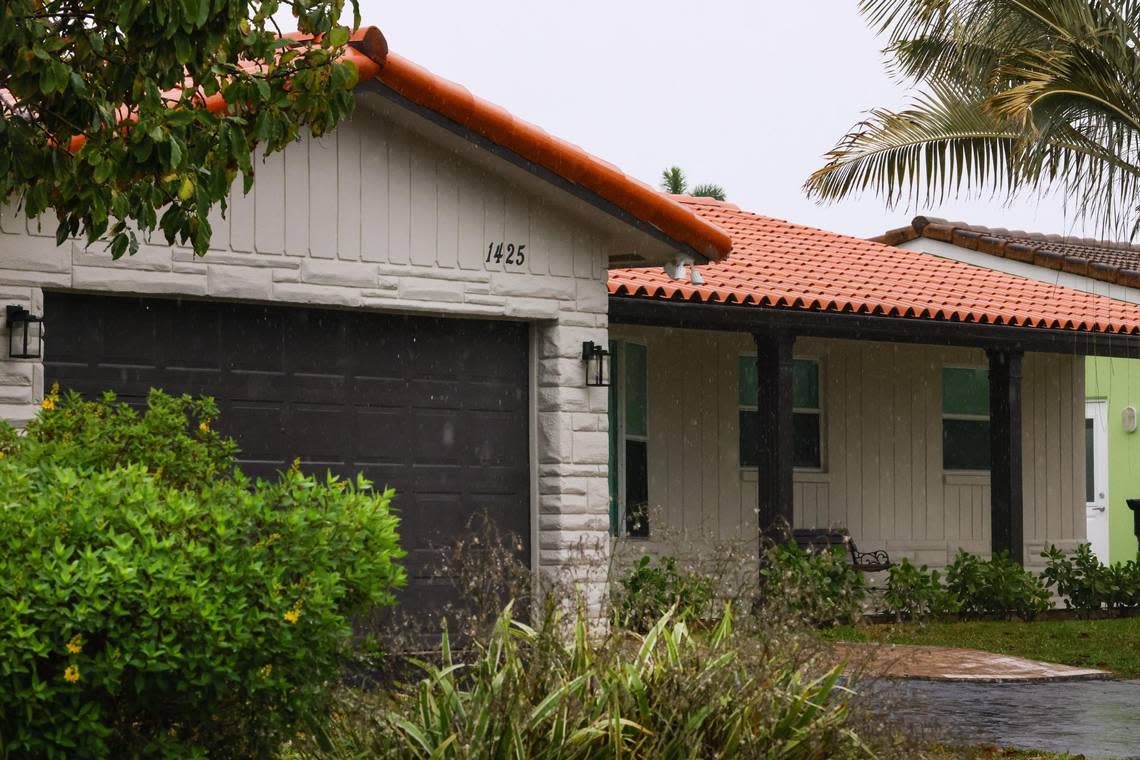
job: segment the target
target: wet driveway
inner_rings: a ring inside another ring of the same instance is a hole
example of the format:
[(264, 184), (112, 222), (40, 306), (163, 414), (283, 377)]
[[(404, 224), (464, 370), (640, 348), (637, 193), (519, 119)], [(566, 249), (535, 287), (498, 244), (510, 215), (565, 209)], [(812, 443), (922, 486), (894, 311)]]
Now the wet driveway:
[(1043, 683), (975, 683), (884, 679), (865, 682), (859, 688), (861, 706), (925, 739), (963, 745), (993, 744), (1003, 747), (1067, 753), (1094, 758), (1140, 758), (1140, 680), (1114, 681), (1078, 681)]

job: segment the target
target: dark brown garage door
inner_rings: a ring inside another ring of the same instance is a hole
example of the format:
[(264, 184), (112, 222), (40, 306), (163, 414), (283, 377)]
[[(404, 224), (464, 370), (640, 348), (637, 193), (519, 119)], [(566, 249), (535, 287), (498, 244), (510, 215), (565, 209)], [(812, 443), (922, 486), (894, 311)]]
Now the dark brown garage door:
[(305, 471), (352, 476), (360, 472), (379, 486), (394, 486), (410, 582), (402, 602), (414, 609), (437, 606), (448, 593), (446, 581), (431, 578), (440, 548), (458, 538), (472, 514), (486, 511), (500, 527), (521, 538), (523, 559), (529, 558), (528, 372), (526, 327), (518, 324), (253, 305), (46, 293), (46, 381), (90, 396), (112, 389), (123, 401), (140, 402), (153, 386), (176, 394), (213, 395), (222, 410), (219, 428), (239, 441), (242, 469), (251, 475), (272, 476), (299, 457)]

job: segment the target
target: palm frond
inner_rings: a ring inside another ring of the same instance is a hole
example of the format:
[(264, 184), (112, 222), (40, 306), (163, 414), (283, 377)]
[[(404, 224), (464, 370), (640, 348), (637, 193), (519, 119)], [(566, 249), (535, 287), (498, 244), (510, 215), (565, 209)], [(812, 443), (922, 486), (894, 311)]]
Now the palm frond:
[(726, 190), (721, 186), (716, 184), (704, 183), (696, 186), (691, 193), (691, 196), (712, 198), (719, 201), (726, 201)]
[(1020, 193), (1063, 193), (1066, 206), (1105, 231), (1131, 229), (1140, 209), (1140, 0), (861, 0), (860, 7), (870, 24), (887, 37), (892, 72), (929, 93), (904, 112), (875, 110), (827, 155), (827, 164), (810, 177), (804, 189), (824, 202), (872, 190), (892, 205), (903, 198), (927, 203), (941, 201), (948, 195), (992, 193), (1009, 199)]

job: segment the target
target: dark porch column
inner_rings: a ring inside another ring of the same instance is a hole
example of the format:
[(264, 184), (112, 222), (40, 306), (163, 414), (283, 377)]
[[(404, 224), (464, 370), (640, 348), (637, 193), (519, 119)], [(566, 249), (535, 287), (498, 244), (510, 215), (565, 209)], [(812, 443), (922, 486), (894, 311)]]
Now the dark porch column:
[(1022, 352), (1014, 350), (992, 349), (987, 351), (989, 367), (991, 433), (991, 539), (993, 552), (1005, 551), (1020, 564), (1024, 564), (1023, 525), (1022, 436), (1021, 384), (1022, 372)]
[(785, 331), (754, 333), (757, 352), (757, 366), (758, 374), (759, 524), (761, 537), (779, 541), (789, 539), (793, 520), (793, 357), (794, 335)]

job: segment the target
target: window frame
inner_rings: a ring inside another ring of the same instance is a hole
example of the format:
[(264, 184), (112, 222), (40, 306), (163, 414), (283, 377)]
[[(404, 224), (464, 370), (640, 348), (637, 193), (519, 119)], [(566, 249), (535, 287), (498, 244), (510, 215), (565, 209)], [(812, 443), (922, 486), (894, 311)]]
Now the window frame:
[(991, 462), (990, 468), (950, 468), (946, 466), (945, 429), (945, 420), (951, 420), (977, 422), (985, 422), (992, 433), (992, 409), (985, 415), (957, 413), (946, 413), (945, 408), (945, 371), (957, 369), (961, 370), (984, 371), (987, 376), (987, 408), (989, 404), (988, 394), (989, 370), (988, 365), (980, 364), (956, 363), (948, 363), (941, 366), (939, 373), (939, 394), (940, 444), (942, 448), (941, 466), (943, 474), (990, 475), (992, 471), (992, 451), (990, 452)]
[[(828, 473), (828, 451), (826, 431), (826, 415), (824, 399), (824, 362), (819, 354), (793, 354), (793, 362), (808, 362), (814, 364), (816, 368), (817, 396), (817, 407), (801, 407), (793, 405), (793, 414), (812, 414), (816, 416), (819, 434), (819, 465), (806, 467), (802, 466), (794, 466), (794, 472), (813, 473)], [(737, 437), (739, 442), (740, 430), (740, 413), (745, 411), (758, 412), (758, 404), (754, 402), (750, 404), (741, 403), (740, 396), (741, 375), (740, 370), (740, 360), (747, 359), (755, 363), (757, 358), (756, 354), (739, 354), (736, 373), (737, 385)], [(752, 470), (757, 465), (745, 464), (740, 459), (740, 446), (737, 445), (738, 465), (741, 470)]]
[(617, 429), (610, 435), (612, 464), (617, 473), (612, 488), (616, 488), (616, 494), (611, 489), (611, 501), (616, 501), (611, 507), (611, 533), (614, 537), (638, 540), (649, 540), (652, 536), (652, 524), (647, 522), (647, 536), (633, 536), (629, 534), (627, 518), (627, 441), (641, 442), (646, 446), (647, 476), (646, 490), (648, 495), (648, 447), (650, 427), (648, 389), (648, 367), (646, 365), (645, 434), (629, 433), (627, 416), (628, 376), (627, 346), (638, 345), (644, 352), (648, 366), (648, 344), (641, 340), (611, 339), (611, 382), (615, 389), (609, 398), (616, 407), (616, 413), (610, 414), (610, 424), (616, 423)]

